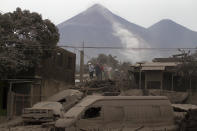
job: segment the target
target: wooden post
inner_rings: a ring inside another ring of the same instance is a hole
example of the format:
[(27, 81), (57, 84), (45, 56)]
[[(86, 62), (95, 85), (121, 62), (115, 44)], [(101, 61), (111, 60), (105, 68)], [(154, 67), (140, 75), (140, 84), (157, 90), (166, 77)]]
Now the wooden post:
[(145, 72), (145, 88), (147, 91), (147, 72)]
[(141, 70), (143, 62), (138, 62), (139, 66), (139, 89), (142, 89), (141, 84)]
[(12, 82), (9, 83), (9, 88), (7, 98), (7, 118), (10, 119), (12, 117), (13, 113), (12, 114), (13, 110), (13, 103), (14, 105), (13, 101), (14, 97), (13, 99), (12, 88)]
[(192, 93), (191, 95), (192, 92), (192, 86), (191, 88), (192, 84), (191, 75), (190, 77), (190, 86), (189, 93), (191, 97)]
[(139, 78), (139, 89), (141, 89), (141, 65), (140, 65)]
[[(34, 95), (33, 90), (33, 85), (32, 84), (34, 83), (31, 83), (31, 87), (30, 85), (31, 91), (31, 93), (30, 100), (31, 98), (30, 103), (31, 108), (32, 107), (34, 103), (32, 102), (34, 102), (34, 98), (33, 93)], [(38, 97), (38, 96), (37, 95), (37, 97)]]
[(171, 91), (174, 91), (174, 75), (172, 73), (172, 82)]
[(84, 67), (84, 50), (83, 50), (81, 51), (80, 52), (80, 82), (82, 85), (83, 81)]
[(163, 90), (163, 70), (161, 73), (161, 80), (160, 82), (161, 86), (160, 84), (161, 93)]

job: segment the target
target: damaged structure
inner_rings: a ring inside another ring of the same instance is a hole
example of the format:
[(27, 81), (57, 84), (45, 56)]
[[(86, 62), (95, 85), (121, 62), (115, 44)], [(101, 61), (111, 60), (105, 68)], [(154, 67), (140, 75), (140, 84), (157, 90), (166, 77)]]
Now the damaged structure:
[[(166, 90), (164, 89), (171, 90), (175, 90), (177, 86), (177, 77), (175, 74), (175, 70), (178, 64), (179, 63), (173, 62), (147, 62), (140, 65), (137, 65), (133, 66), (133, 72), (135, 77), (137, 81), (136, 81), (139, 86), (139, 88), (144, 89), (157, 89)], [(141, 78), (139, 78), (140, 76), (141, 75)], [(141, 74), (139, 74), (140, 72)]]
[[(176, 103), (182, 102), (189, 98), (189, 102), (193, 104), (197, 104), (195, 103), (197, 102), (193, 101), (197, 96), (196, 91), (197, 81), (197, 76), (194, 74), (190, 75), (186, 77), (182, 72), (182, 68), (184, 64), (184, 63), (181, 58), (177, 58), (173, 57), (171, 58), (156, 58), (151, 62), (141, 62), (131, 66), (131, 68), (129, 71), (129, 73), (132, 78), (132, 83), (136, 86), (132, 86), (132, 89), (140, 89), (142, 90), (144, 95), (163, 95), (168, 96), (169, 99), (171, 99), (171, 102)], [(184, 69), (188, 72), (189, 72), (189, 69)], [(178, 98), (173, 98), (176, 97)], [(175, 100), (178, 99), (180, 100)]]
[(196, 77), (197, 76), (191, 76), (189, 81), (181, 81), (184, 82), (184, 85), (181, 85), (180, 83), (182, 75), (178, 71), (179, 66), (182, 64), (183, 64), (180, 59), (170, 58), (156, 58), (151, 62), (147, 62), (137, 63), (136, 65), (132, 65), (130, 70), (129, 71), (134, 77), (136, 85), (138, 85), (137, 89), (138, 88), (145, 89), (157, 89), (175, 91), (182, 91), (184, 92), (194, 88), (197, 84), (195, 81)]
[(69, 85), (74, 85), (75, 75), (75, 66), (76, 54), (73, 53), (61, 48), (57, 48), (51, 55), (52, 56), (48, 58), (41, 61), (41, 67), (22, 72), (15, 77), (13, 78), (5, 79), (0, 81), (0, 122), (8, 118), (15, 116), (21, 115), (23, 109), (27, 107), (31, 107), (34, 104), (68, 87), (65, 87)]

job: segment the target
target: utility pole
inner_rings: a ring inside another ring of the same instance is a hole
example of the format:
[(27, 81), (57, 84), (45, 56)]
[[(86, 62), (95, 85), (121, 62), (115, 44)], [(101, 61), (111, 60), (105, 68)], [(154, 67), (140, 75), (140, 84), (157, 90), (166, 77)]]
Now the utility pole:
[(139, 72), (139, 89), (141, 89), (141, 65), (140, 63)]
[(139, 66), (139, 89), (142, 89), (141, 84), (141, 72), (142, 64), (145, 62), (138, 62)]
[(11, 119), (13, 115), (13, 106), (14, 102), (13, 104), (14, 100), (13, 102), (14, 97), (12, 92), (12, 88), (13, 84), (11, 80), (9, 83), (8, 95), (7, 98), (8, 103), (7, 101), (7, 115), (8, 119)]
[(80, 82), (82, 85), (83, 81), (84, 67), (84, 40), (83, 42), (83, 48), (80, 52)]

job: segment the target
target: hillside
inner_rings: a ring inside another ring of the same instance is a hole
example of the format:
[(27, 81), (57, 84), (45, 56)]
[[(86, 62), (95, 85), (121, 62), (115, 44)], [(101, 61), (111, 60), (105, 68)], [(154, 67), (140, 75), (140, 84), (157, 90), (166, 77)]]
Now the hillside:
[[(185, 27), (170, 20), (164, 19), (148, 28), (143, 27), (130, 22), (116, 15), (101, 5), (97, 4), (89, 8), (83, 12), (75, 16), (70, 19), (63, 22), (56, 26), (59, 28), (60, 38), (59, 45), (63, 45), (82, 46), (82, 42), (84, 41), (86, 46), (103, 46), (139, 48), (156, 47), (162, 47), (166, 48), (175, 47), (195, 47), (197, 40), (197, 32), (190, 30)], [(95, 56), (100, 53), (105, 53), (109, 54), (109, 53), (113, 54), (117, 56), (121, 59), (127, 60), (129, 59), (133, 61), (144, 60), (151, 59), (151, 57), (155, 57), (155, 53), (145, 51), (127, 50), (111, 50), (87, 49), (86, 54), (90, 56)], [(162, 56), (162, 53), (157, 52), (158, 56)]]

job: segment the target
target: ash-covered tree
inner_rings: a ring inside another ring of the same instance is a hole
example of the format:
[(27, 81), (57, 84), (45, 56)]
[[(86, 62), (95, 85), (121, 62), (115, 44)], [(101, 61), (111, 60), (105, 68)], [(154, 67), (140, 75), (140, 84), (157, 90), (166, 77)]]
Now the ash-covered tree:
[(131, 64), (130, 62), (125, 62), (121, 63), (118, 61), (116, 56), (112, 56), (110, 53), (109, 55), (103, 54), (99, 54), (98, 57), (95, 57), (89, 60), (91, 61), (88, 61), (95, 65), (98, 63), (102, 65), (106, 64), (108, 66), (112, 67), (114, 69), (119, 69), (119, 70), (127, 72)]
[(48, 20), (43, 20), (41, 15), (37, 13), (28, 11), (29, 10), (22, 10), (19, 8), (17, 8), (16, 11), (3, 14), (0, 14), (0, 77), (2, 78), (6, 78), (6, 77), (11, 75), (12, 76), (16, 74), (21, 71), (27, 70), (36, 66), (39, 66), (40, 61), (50, 56), (51, 51), (55, 48), (57, 43), (59, 39), (59, 35), (58, 30), (54, 24)]
[(103, 65), (104, 64), (105, 64), (115, 69), (116, 68), (118, 68), (119, 64), (119, 62), (116, 58), (118, 57), (114, 56), (110, 55), (112, 54), (107, 55), (103, 54), (99, 54), (98, 57), (95, 57), (90, 60), (90, 62), (94, 64), (98, 63)]
[(180, 52), (182, 53), (181, 59), (181, 63), (178, 66), (177, 70), (177, 74), (180, 76), (179, 83), (179, 88), (183, 90), (191, 88), (191, 86), (196, 84), (197, 76), (197, 52), (190, 54), (190, 51), (187, 52), (187, 54), (184, 50)]

